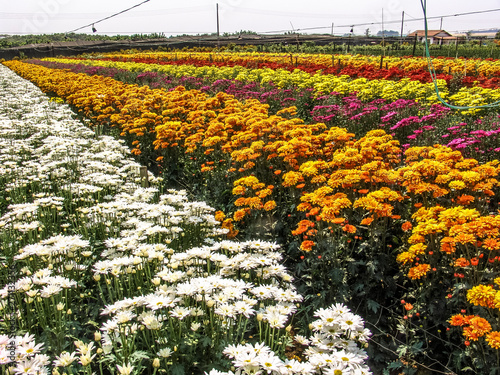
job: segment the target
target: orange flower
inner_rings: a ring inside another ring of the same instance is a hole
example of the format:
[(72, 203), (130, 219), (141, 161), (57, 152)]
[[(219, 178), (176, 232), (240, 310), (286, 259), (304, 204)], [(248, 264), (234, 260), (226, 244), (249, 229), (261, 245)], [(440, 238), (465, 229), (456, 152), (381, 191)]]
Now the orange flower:
[(457, 259), (456, 258), (454, 265), (456, 267), (466, 267), (470, 265), (470, 262), (466, 259), (462, 257), (461, 257)]
[(411, 222), (407, 221), (406, 222), (402, 224), (402, 230), (406, 232), (412, 229), (412, 225)]
[(449, 323), (453, 326), (461, 326), (468, 325), (470, 318), (461, 314), (458, 314), (451, 317)]
[(409, 303), (406, 303), (404, 306), (405, 310), (408, 311), (412, 310), (413, 309), (413, 305)]
[[(334, 218), (334, 219), (330, 221), (334, 224), (341, 224), (345, 222), (345, 218)], [(351, 232), (354, 233), (356, 232)]]
[(444, 237), (441, 241), (441, 243), (440, 250), (446, 253), (450, 254), (455, 252), (455, 242), (454, 238), (450, 237)]
[(215, 220), (221, 222), (223, 221), (226, 216), (222, 211), (216, 211), (215, 216)]
[(489, 250), (499, 250), (500, 248), (500, 241), (499, 243), (496, 239), (488, 238), (489, 239), (485, 239), (482, 244), (483, 247)]
[(408, 275), (409, 278), (415, 280), (415, 279), (419, 279), (424, 276), (429, 272), (431, 268), (429, 264), (420, 264), (420, 265), (410, 268)]
[(495, 307), (495, 303), (496, 291), (492, 286), (482, 285), (477, 285), (467, 291), (467, 300), (472, 304), (476, 306), (491, 307), (489, 308)]
[(301, 242), (300, 249), (307, 252), (308, 252), (312, 250), (312, 247), (316, 244), (312, 241), (308, 240)]
[(360, 223), (360, 225), (367, 225), (367, 226), (371, 224), (373, 221), (374, 220), (373, 217), (366, 217), (368, 218), (364, 218)]
[(478, 335), (480, 337), (484, 336), (487, 333), (491, 332), (492, 328), (490, 323), (485, 319), (481, 317), (477, 316), (476, 316), (470, 319), (470, 329), (471, 327), (473, 333)]
[(473, 196), (469, 195), (462, 195), (458, 197), (457, 196), (456, 202), (457, 204), (462, 205), (468, 205), (473, 202), (475, 198)]
[(489, 346), (495, 349), (500, 349), (500, 332), (496, 331), (492, 331), (486, 335), (486, 341), (488, 342)]
[(342, 229), (343, 231), (353, 234), (357, 232), (355, 231), (357, 231), (355, 226), (349, 224), (345, 225)]
[(233, 217), (234, 221), (239, 221), (243, 219), (246, 214), (246, 210), (245, 209), (241, 209), (235, 212)]
[(265, 203), (263, 209), (267, 211), (269, 211), (273, 210), (277, 206), (275, 201), (273, 200), (272, 200)]

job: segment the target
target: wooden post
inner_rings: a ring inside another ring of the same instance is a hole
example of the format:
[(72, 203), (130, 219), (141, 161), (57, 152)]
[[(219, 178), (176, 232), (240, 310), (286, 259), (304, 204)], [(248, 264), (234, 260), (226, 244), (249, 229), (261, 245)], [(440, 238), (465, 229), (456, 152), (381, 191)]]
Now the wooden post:
[(148, 171), (146, 166), (141, 166), (140, 168), (140, 172), (141, 186), (145, 188), (149, 187)]
[(416, 46), (418, 37), (416, 33), (415, 36), (413, 47), (412, 56), (415, 56)]

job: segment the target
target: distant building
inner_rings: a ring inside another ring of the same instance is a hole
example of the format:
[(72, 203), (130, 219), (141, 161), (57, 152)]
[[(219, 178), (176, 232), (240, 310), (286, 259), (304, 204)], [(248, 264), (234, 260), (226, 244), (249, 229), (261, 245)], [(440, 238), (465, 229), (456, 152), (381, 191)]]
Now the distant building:
[[(444, 30), (427, 30), (428, 44), (448, 44), (456, 40), (451, 34)], [(425, 30), (417, 30), (413, 32), (408, 34), (408, 37), (417, 37), (418, 42), (425, 42)]]
[(497, 36), (496, 35), (500, 30), (498, 29), (492, 29), (488, 30), (482, 30), (480, 31), (472, 30), (468, 32), (463, 32), (455, 34), (453, 35), (455, 36), (472, 39), (479, 39), (477, 38), (486, 39), (493, 39)]

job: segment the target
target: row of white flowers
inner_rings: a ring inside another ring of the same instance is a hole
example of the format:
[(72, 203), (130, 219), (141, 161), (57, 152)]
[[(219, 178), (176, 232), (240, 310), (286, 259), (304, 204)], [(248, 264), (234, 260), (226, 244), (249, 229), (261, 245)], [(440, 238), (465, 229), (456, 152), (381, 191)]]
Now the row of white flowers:
[[(221, 374), (369, 374), (364, 349), (370, 335), (361, 318), (342, 305), (320, 309), (310, 327), (313, 334), (298, 334), (299, 326), (292, 320), (302, 300), (292, 283), (293, 278), (281, 263), (282, 257), (277, 244), (258, 241), (235, 242), (224, 239), (225, 231), (214, 218), (214, 209), (202, 202), (189, 201), (186, 191), (162, 190), (162, 180), (148, 173), (148, 184), (140, 177), (138, 165), (122, 142), (107, 136), (97, 135), (76, 118), (72, 110), (57, 100), (50, 100), (34, 86), (0, 64), (0, 84), (3, 94), (0, 110), (0, 324), (6, 334), (0, 335), (0, 362), (3, 374), (118, 373), (124, 375), (162, 372), (176, 374), (200, 373)], [(295, 344), (295, 358), (287, 359), (284, 352)]]

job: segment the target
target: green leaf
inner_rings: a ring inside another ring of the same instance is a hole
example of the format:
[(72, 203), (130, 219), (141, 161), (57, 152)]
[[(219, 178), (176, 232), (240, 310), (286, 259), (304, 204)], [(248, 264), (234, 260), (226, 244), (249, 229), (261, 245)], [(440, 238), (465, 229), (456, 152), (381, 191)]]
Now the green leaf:
[(367, 305), (368, 309), (369, 309), (375, 313), (377, 313), (380, 307), (380, 304), (374, 300), (368, 299), (367, 301)]
[(173, 375), (184, 375), (185, 373), (184, 366), (180, 364), (175, 364), (170, 367), (170, 374)]

